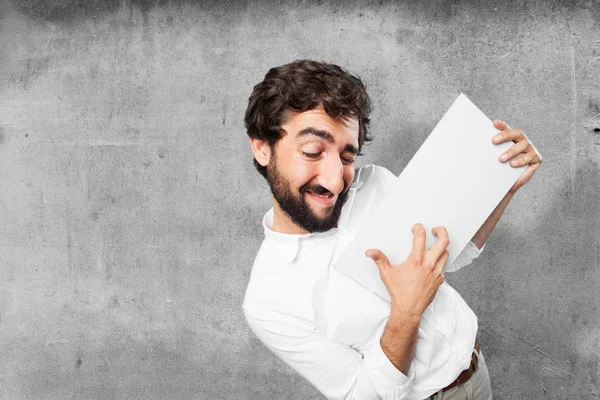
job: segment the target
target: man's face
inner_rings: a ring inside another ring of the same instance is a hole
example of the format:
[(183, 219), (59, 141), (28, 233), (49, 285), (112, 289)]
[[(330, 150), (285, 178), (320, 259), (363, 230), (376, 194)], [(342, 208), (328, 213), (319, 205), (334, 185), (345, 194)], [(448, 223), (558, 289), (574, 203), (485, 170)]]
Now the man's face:
[(278, 217), (288, 221), (278, 221), (285, 223), (291, 222), (300, 228), (300, 232), (323, 232), (337, 226), (342, 207), (348, 195), (348, 189), (354, 177), (354, 163), (358, 150), (359, 125), (355, 119), (346, 120), (334, 119), (325, 113), (321, 107), (306, 112), (290, 114), (283, 126), (284, 135), (271, 150), (271, 157), (267, 166), (267, 178), (275, 199), (276, 223)]

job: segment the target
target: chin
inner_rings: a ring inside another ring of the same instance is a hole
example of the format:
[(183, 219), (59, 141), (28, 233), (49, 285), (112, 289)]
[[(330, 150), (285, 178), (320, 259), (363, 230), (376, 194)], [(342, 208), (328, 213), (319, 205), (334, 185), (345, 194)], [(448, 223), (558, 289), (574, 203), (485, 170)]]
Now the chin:
[(320, 222), (324, 222), (331, 217), (332, 214), (334, 209), (334, 206), (332, 206), (325, 209), (316, 210), (311, 207), (310, 208), (311, 212), (316, 219)]

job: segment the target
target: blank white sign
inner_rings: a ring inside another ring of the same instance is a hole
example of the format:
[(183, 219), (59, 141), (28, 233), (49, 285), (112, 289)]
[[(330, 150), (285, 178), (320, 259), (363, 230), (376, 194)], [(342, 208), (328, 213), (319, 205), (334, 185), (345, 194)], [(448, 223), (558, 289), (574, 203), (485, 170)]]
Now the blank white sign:
[(512, 142), (497, 144), (492, 143), (492, 137), (498, 132), (493, 123), (462, 93), (452, 105), (399, 176), (394, 187), (360, 229), (337, 261), (334, 267), (390, 302), (388, 292), (380, 279), (378, 268), (372, 260), (364, 255), (366, 249), (377, 248), (384, 252), (393, 264), (404, 262), (412, 249), (413, 237), (411, 227), (418, 222), (423, 224), (427, 232), (427, 248), (431, 247), (436, 239), (431, 232), (431, 227), (442, 226), (448, 230), (450, 240), (447, 266), (452, 264), (456, 258), (522, 173), (525, 167), (515, 168), (498, 160), (499, 155), (511, 146)]

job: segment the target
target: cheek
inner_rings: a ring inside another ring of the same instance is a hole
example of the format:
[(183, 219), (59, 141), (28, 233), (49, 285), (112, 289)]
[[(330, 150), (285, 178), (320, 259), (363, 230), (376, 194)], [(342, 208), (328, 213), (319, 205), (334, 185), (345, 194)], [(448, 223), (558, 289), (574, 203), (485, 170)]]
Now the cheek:
[(317, 177), (319, 169), (317, 164), (315, 163), (298, 162), (290, 172), (290, 180), (297, 189), (308, 183), (312, 181)]

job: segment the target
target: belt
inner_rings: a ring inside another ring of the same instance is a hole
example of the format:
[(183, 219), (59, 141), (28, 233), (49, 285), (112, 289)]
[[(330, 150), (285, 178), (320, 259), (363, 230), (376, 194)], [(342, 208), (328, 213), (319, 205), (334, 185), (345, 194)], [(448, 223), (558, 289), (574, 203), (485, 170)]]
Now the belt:
[(474, 349), (469, 367), (463, 371), (461, 373), (454, 381), (441, 390), (444, 392), (451, 389), (456, 386), (464, 383), (468, 381), (472, 376), (477, 369), (478, 363), (478, 359), (475, 349), (479, 354), (480, 348), (480, 344), (476, 338)]

